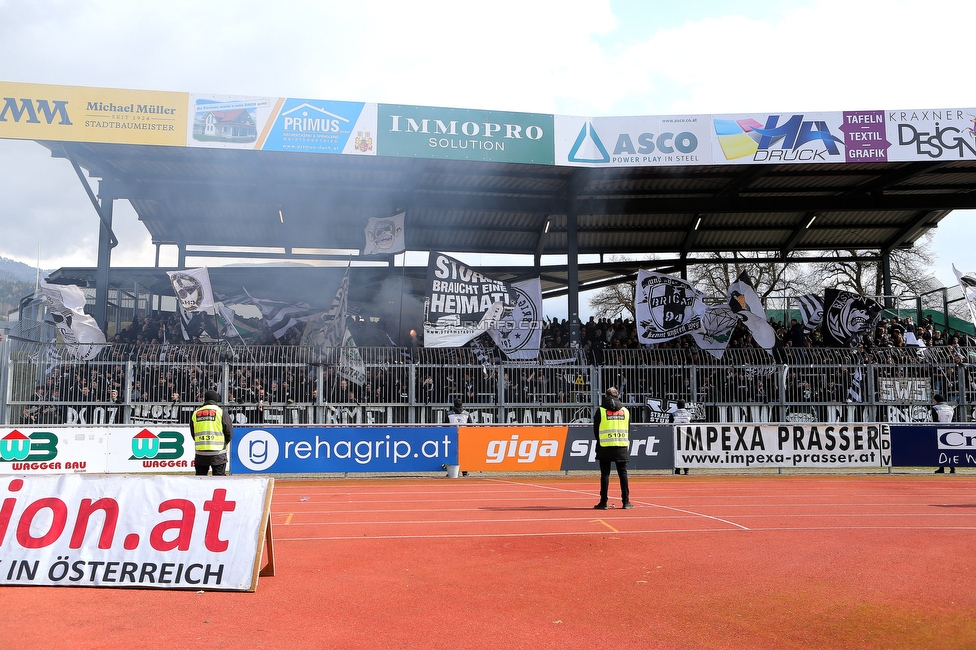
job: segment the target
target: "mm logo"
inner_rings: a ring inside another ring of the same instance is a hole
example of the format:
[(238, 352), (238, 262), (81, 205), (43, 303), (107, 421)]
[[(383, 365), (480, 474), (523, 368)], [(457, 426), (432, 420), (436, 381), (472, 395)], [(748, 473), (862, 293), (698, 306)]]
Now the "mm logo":
[(184, 452), (184, 437), (181, 433), (173, 431), (161, 431), (158, 436), (147, 429), (143, 429), (132, 438), (131, 445), (133, 455), (128, 460), (148, 459), (169, 460), (182, 458)]
[(68, 126), (72, 125), (67, 112), (67, 100), (55, 100), (51, 102), (47, 100), (33, 100), (22, 97), (18, 106), (18, 99), (10, 97), (2, 98), (3, 104), (0, 110), (0, 122), (7, 122), (8, 115), (15, 122), (21, 122), (26, 115), (25, 124), (40, 124), (39, 114), (44, 119), (48, 125), (52, 124), (56, 118), (59, 118), (58, 124)]
[(55, 434), (48, 432), (35, 432), (27, 436), (17, 430), (14, 430), (0, 440), (0, 462), (21, 461), (41, 462), (53, 460), (57, 455), (57, 445), (58, 439)]

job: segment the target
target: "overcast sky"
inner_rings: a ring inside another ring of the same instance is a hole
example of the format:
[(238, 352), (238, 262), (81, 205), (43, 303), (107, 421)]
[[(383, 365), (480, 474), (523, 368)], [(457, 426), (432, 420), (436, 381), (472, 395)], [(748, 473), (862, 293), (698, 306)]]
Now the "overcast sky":
[[(0, 80), (68, 85), (398, 103), (592, 116), (969, 107), (976, 106), (970, 67), (972, 0), (946, 0), (936, 3), (911, 0), (682, 0), (565, 0), (373, 1), (184, 2), (148, 3), (126, 0), (0, 0)], [(68, 161), (52, 159), (40, 144), (0, 139), (0, 255), (47, 269), (96, 264), (98, 220)], [(972, 271), (970, 212), (957, 212), (942, 221), (936, 234), (933, 272), (945, 284), (954, 284), (950, 263)], [(128, 202), (116, 202), (114, 225), (121, 244), (113, 251), (113, 266), (153, 266), (156, 250)], [(176, 265), (176, 249), (165, 247), (160, 264)]]

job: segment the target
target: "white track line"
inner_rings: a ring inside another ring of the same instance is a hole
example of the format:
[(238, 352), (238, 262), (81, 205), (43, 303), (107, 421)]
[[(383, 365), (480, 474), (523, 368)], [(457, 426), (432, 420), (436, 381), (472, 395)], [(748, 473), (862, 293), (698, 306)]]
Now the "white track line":
[[(716, 521), (744, 530), (749, 530), (749, 528), (741, 524), (717, 517), (683, 509), (632, 499), (632, 502), (645, 506), (656, 507)], [(593, 496), (592, 491), (567, 490), (562, 488), (541, 485), (514, 481), (509, 481), (497, 479), (500, 482), (510, 484), (539, 488), (561, 492), (568, 492)], [(598, 493), (595, 497), (599, 498)]]

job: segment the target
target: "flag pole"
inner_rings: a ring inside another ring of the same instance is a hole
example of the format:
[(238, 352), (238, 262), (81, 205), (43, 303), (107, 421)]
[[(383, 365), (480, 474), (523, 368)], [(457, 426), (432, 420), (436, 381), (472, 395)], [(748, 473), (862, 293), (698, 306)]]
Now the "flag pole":
[[(404, 250), (402, 254), (401, 265), (401, 278), (399, 300), (398, 333), (398, 344), (402, 346), (401, 336), (402, 338), (402, 312), (403, 296), (405, 276), (406, 249)], [(396, 255), (394, 253), (394, 264)]]

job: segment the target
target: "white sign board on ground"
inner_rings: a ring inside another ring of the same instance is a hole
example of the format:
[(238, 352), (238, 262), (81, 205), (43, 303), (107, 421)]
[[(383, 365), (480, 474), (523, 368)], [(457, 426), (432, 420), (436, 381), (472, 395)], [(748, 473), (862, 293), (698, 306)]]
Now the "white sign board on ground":
[(191, 477), (119, 475), (111, 476), (64, 475), (60, 476), (4, 476), (0, 480), (0, 585), (66, 586), (255, 591), (261, 555), (267, 528), (274, 479), (263, 477)]

